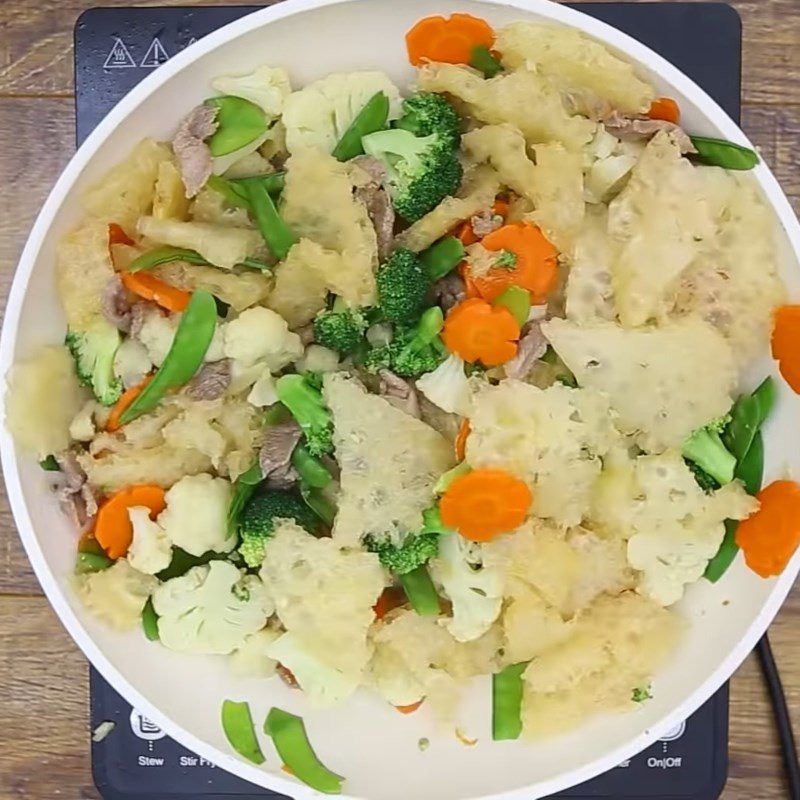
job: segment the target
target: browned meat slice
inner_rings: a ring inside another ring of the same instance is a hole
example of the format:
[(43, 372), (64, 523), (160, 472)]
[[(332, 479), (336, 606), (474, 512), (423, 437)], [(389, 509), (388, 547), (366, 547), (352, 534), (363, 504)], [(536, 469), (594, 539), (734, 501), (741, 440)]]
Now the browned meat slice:
[(384, 184), (387, 174), (385, 165), (378, 159), (372, 156), (364, 155), (360, 155), (352, 159), (350, 163), (357, 166), (369, 175), (372, 183), (376, 186), (380, 186)]
[(108, 321), (122, 332), (129, 333), (131, 328), (133, 303), (130, 295), (123, 285), (119, 276), (115, 274), (106, 284), (102, 297), (102, 311), (104, 316)]
[(444, 312), (446, 313), (461, 302), (466, 298), (466, 288), (463, 280), (457, 272), (453, 271), (444, 277), (435, 282), (432, 288), (433, 302), (441, 306)]
[(491, 209), (486, 209), (479, 214), (472, 217), (470, 221), (474, 232), (478, 238), (482, 238), (503, 226), (503, 217), (497, 214)]
[(196, 400), (216, 400), (224, 394), (231, 382), (232, 374), (232, 359), (223, 359), (219, 361), (204, 364), (187, 386), (185, 391), (186, 395)]
[(194, 197), (206, 183), (212, 172), (212, 156), (205, 140), (217, 131), (218, 124), (216, 120), (217, 109), (204, 105), (196, 106), (182, 121), (172, 142), (173, 150), (176, 156), (188, 198)]
[(671, 134), (679, 146), (682, 154), (688, 154), (697, 152), (690, 138), (680, 126), (664, 120), (654, 120), (642, 115), (623, 115), (616, 111), (602, 121), (606, 129), (613, 135), (624, 141), (635, 141), (648, 140), (661, 131), (665, 131)]
[(292, 419), (267, 428), (262, 446), (259, 453), (259, 460), (263, 478), (265, 478), (269, 487), (279, 489), (288, 489), (297, 479), (297, 475), (291, 464), (291, 456), (302, 435), (302, 431), (297, 423)]
[(63, 510), (70, 518), (77, 529), (82, 532), (91, 528), (98, 509), (98, 503), (96, 494), (86, 480), (86, 474), (80, 466), (73, 451), (67, 450), (55, 457), (60, 469), (54, 476), (53, 488)]
[(525, 379), (535, 363), (545, 354), (548, 344), (542, 332), (538, 321), (534, 321), (524, 325), (516, 356), (504, 365), (505, 372), (507, 377), (520, 380)]
[(390, 198), (384, 186), (386, 175), (386, 169), (381, 161), (371, 156), (362, 155), (355, 158), (351, 161), (370, 177), (370, 182), (356, 188), (355, 194), (357, 199), (364, 204), (375, 229), (377, 241), (379, 258), (382, 262), (391, 254), (393, 245), (395, 218), (395, 212)]
[(379, 375), (380, 379), (379, 392), (387, 401), (410, 416), (421, 418), (418, 396), (414, 385), (388, 370), (380, 370)]

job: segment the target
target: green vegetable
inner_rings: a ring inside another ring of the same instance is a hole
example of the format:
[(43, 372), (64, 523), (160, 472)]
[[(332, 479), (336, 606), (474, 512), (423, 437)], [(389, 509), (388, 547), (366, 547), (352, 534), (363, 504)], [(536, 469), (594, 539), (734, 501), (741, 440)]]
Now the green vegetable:
[(142, 627), (146, 638), (150, 641), (159, 641), (158, 616), (153, 606), (152, 599), (149, 597), (142, 611)]
[(146, 252), (135, 259), (129, 266), (127, 271), (134, 272), (152, 269), (163, 264), (179, 261), (183, 261), (195, 265), (209, 265), (208, 261), (193, 250), (168, 246), (164, 246)]
[(221, 713), (222, 726), (227, 739), (235, 751), (257, 765), (264, 763), (265, 759), (258, 743), (248, 703), (244, 702), (237, 703), (229, 700), (224, 700)]
[(163, 582), (183, 575), (193, 567), (206, 564), (213, 560), (228, 558), (230, 554), (221, 554), (213, 551), (209, 551), (199, 556), (195, 556), (177, 547), (172, 547), (172, 559), (169, 565), (155, 576)]
[(527, 666), (527, 661), (509, 666), (492, 676), (492, 738), (496, 741), (517, 739), (521, 735), (522, 729), (521, 708), (523, 692), (523, 681), (522, 676)]
[(444, 494), (453, 482), (457, 479), (469, 473), (473, 470), (466, 461), (462, 461), (454, 467), (441, 475), (434, 487), (435, 494)]
[(238, 97), (228, 95), (205, 100), (206, 105), (217, 108), (217, 131), (206, 141), (213, 157), (218, 157), (230, 154), (246, 146), (267, 132), (268, 126), (266, 115), (260, 107), (251, 102)]
[(418, 255), (420, 259), (426, 268), (429, 281), (433, 283), (447, 275), (461, 263), (465, 256), (465, 249), (463, 243), (457, 238), (453, 236), (448, 236), (441, 239), (433, 245)]
[(103, 552), (79, 552), (77, 558), (75, 569), (76, 574), (83, 574), (102, 571), (110, 567), (115, 562)]
[(508, 309), (514, 317), (521, 328), (527, 321), (531, 306), (530, 299), (530, 292), (519, 286), (510, 286), (494, 300), (494, 305), (499, 305)]
[(435, 133), (428, 136), (418, 137), (403, 127), (371, 134), (361, 140), (366, 153), (382, 161), (387, 171), (387, 183), (394, 207), (398, 214), (408, 222), (414, 222), (435, 208), (445, 197), (454, 193), (460, 185), (463, 171), (452, 142), (447, 138)]
[(330, 484), (333, 479), (332, 475), (319, 459), (313, 456), (303, 444), (298, 444), (292, 453), (291, 462), (298, 474), (302, 482), (315, 489), (323, 489)]
[(274, 203), (264, 182), (261, 178), (248, 178), (242, 180), (241, 184), (245, 189), (255, 220), (261, 234), (274, 257), (280, 260), (284, 259), (293, 245), (298, 241), (297, 237), (281, 217)]
[(237, 533), (242, 512), (245, 506), (252, 496), (263, 479), (260, 463), (256, 461), (246, 472), (239, 476), (233, 487), (233, 492), (227, 515), (227, 524), (228, 538)]
[(319, 519), (328, 527), (332, 527), (338, 510), (334, 502), (322, 491), (312, 487), (306, 483), (301, 481), (300, 486), (300, 490), (301, 496), (306, 505), (314, 514)]
[(280, 490), (266, 490), (251, 497), (244, 507), (239, 525), (241, 540), (239, 551), (248, 567), (255, 568), (261, 566), (265, 556), (267, 540), (272, 537), (276, 526), (276, 520), (291, 519), (309, 532), (313, 532), (317, 526), (317, 520), (303, 501), (295, 492)]
[(474, 68), (482, 72), (486, 78), (492, 78), (504, 70), (502, 63), (495, 57), (485, 45), (478, 44), (473, 47), (469, 64)]
[(435, 616), (439, 614), (441, 609), (439, 596), (424, 564), (414, 570), (399, 576), (400, 582), (413, 609), (421, 616)]
[[(213, 175), (208, 178), (207, 186), (223, 195), (226, 203), (233, 208), (241, 208), (252, 213), (252, 207), (247, 192), (240, 179), (227, 179), (220, 176)], [(285, 184), (285, 172), (276, 172), (257, 176), (271, 195), (277, 195), (281, 193)]]
[(205, 291), (198, 290), (193, 293), (190, 301), (182, 316), (172, 344), (166, 357), (154, 377), (119, 418), (122, 424), (126, 424), (155, 408), (162, 398), (171, 390), (181, 387), (190, 380), (201, 366), (215, 331), (217, 319), (216, 305), (213, 296)]
[(725, 446), (722, 440), (721, 435), (729, 423), (730, 417), (723, 417), (714, 420), (704, 427), (696, 430), (684, 444), (682, 450), (683, 457), (692, 462), (713, 478), (722, 486), (733, 481), (736, 464), (736, 458)]
[(631, 698), (632, 702), (639, 703), (652, 699), (652, 690), (650, 685), (639, 687), (633, 689)]
[(739, 460), (743, 458), (750, 448), (756, 433), (772, 411), (777, 398), (777, 388), (773, 379), (769, 376), (752, 394), (740, 396), (735, 403), (731, 412), (731, 420), (723, 435), (723, 441), (730, 452)]
[(46, 471), (60, 471), (60, 467), (54, 455), (48, 455), (46, 458), (39, 462), (41, 468)]
[(84, 331), (71, 330), (67, 334), (65, 341), (76, 363), (76, 369), (80, 383), (91, 388), (97, 400), (105, 406), (113, 405), (121, 396), (123, 388), (122, 383), (114, 371), (114, 357), (121, 343), (120, 333), (112, 324), (101, 318)]
[(394, 127), (406, 130), (418, 137), (437, 135), (453, 149), (458, 149), (460, 142), (460, 118), (454, 107), (443, 95), (429, 92), (420, 92), (412, 95), (403, 102), (401, 117), (393, 123)]
[(276, 392), (280, 401), (286, 406), (303, 431), (306, 445), (310, 454), (314, 456), (319, 456), (329, 453), (333, 450), (333, 422), (330, 412), (325, 405), (320, 389), (314, 386), (308, 375), (291, 374), (280, 377), (276, 382)]
[(719, 489), (721, 485), (718, 481), (693, 462), (687, 459), (683, 459), (692, 473), (697, 483), (704, 492), (711, 493)]
[(731, 170), (749, 170), (761, 163), (758, 154), (749, 148), (721, 139), (697, 136), (692, 136), (691, 140), (698, 153), (692, 156), (696, 160), (707, 165), (720, 167)]
[(314, 752), (308, 739), (303, 720), (299, 717), (277, 708), (273, 707), (267, 716), (264, 726), (264, 732), (271, 737), (281, 759), (295, 777), (317, 791), (328, 794), (336, 794), (341, 793), (344, 778), (334, 773), (322, 764)]
[(503, 250), (495, 260), (494, 265), (495, 267), (512, 271), (516, 269), (517, 263), (517, 255), (509, 250)]
[(318, 314), (314, 321), (314, 336), (316, 343), (345, 355), (353, 353), (362, 342), (368, 325), (365, 317), (360, 311), (349, 309), (341, 299), (337, 297), (331, 309)]
[(378, 91), (364, 106), (349, 126), (332, 152), (333, 156), (340, 161), (348, 161), (364, 152), (361, 141), (363, 136), (382, 130), (386, 127), (389, 111), (389, 100), (386, 94)]
[(712, 583), (716, 583), (725, 573), (733, 562), (739, 550), (735, 537), (738, 526), (738, 521), (732, 520), (725, 520), (725, 534), (721, 545), (717, 553), (709, 562), (704, 573), (704, 577)]
[(391, 343), (374, 349), (369, 353), (365, 361), (365, 366), (370, 370), (390, 369), (402, 377), (415, 378), (433, 370), (444, 360), (447, 354), (438, 335), (443, 327), (444, 317), (441, 308), (435, 306), (424, 313), (415, 327), (397, 330)]
[(364, 540), (364, 544), (369, 551), (377, 554), (382, 565), (387, 569), (401, 576), (411, 572), (423, 565), (438, 554), (439, 546), (439, 532), (421, 532), (408, 535), (401, 545), (396, 545), (390, 540), (381, 540), (368, 535)]
[(417, 320), (427, 304), (427, 297), (432, 284), (425, 265), (416, 253), (399, 247), (377, 271), (377, 286), (379, 305), (386, 319), (396, 323), (410, 324)]

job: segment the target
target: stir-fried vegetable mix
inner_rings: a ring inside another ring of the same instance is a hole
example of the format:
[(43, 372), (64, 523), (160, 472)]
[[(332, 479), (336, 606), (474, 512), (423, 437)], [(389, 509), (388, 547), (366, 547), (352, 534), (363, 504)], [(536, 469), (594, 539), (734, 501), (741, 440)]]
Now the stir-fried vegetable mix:
[[(800, 306), (785, 304), (769, 213), (744, 171), (759, 164), (749, 148), (683, 131), (678, 103), (657, 93), (631, 65), (576, 31), (518, 21), (495, 30), (483, 19), (457, 14), (420, 20), (405, 36), (416, 82), (399, 88), (379, 69), (337, 73), (299, 88), (279, 66), (214, 80), (219, 93), (178, 120), (170, 144), (147, 139), (82, 198), (86, 217), (57, 247), (58, 290), (68, 323), (65, 339), (23, 359), (10, 371), (6, 421), (20, 446), (36, 457), (76, 526), (75, 590), (87, 606), (117, 629), (141, 629), (147, 639), (177, 651), (228, 657), (237, 673), (265, 679), (279, 673), (315, 707), (339, 705), (364, 685), (400, 711), (449, 717), (459, 683), (475, 675), (492, 675), (493, 740), (542, 736), (608, 709), (632, 707), (675, 646), (682, 626), (670, 608), (703, 577), (718, 582), (737, 559), (765, 579), (783, 572), (800, 544), (800, 486), (785, 478), (762, 486), (778, 383), (770, 377), (753, 392), (743, 378), (769, 345), (786, 384), (800, 392)], [(287, 772), (321, 792), (339, 793), (343, 781), (316, 758), (300, 718), (273, 707), (263, 726)], [(248, 704), (224, 701), (221, 725), (234, 750), (257, 765), (265, 762)]]

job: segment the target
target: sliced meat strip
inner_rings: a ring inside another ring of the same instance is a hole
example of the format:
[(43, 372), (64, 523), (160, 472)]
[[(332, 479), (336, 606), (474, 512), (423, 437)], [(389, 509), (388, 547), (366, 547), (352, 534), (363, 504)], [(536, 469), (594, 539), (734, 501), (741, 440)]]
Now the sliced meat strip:
[(212, 155), (205, 140), (218, 130), (217, 109), (206, 105), (198, 105), (181, 122), (172, 142), (173, 150), (177, 158), (187, 197), (191, 198), (197, 195), (212, 173)]
[(197, 400), (215, 400), (222, 396), (230, 385), (232, 377), (232, 360), (228, 358), (204, 364), (198, 372), (186, 386), (185, 393), (188, 397)]
[(53, 484), (53, 488), (62, 508), (79, 531), (84, 532), (92, 527), (98, 508), (98, 501), (97, 496), (92, 488), (87, 482), (86, 474), (80, 466), (73, 451), (69, 450), (56, 456), (56, 460), (59, 465), (60, 470), (57, 474)]
[(389, 370), (380, 370), (379, 375), (380, 379), (379, 394), (390, 403), (407, 414), (419, 419), (421, 415), (419, 401), (416, 389), (412, 384)]
[(130, 295), (123, 285), (119, 276), (116, 274), (106, 283), (101, 300), (103, 316), (114, 326), (124, 333), (129, 333), (131, 329), (133, 308), (135, 304), (132, 300)]
[(360, 168), (369, 175), (373, 184), (377, 186), (382, 186), (385, 182), (387, 175), (387, 171), (385, 166), (382, 161), (372, 156), (366, 155), (359, 155), (352, 159), (350, 163)]
[(267, 480), (267, 485), (273, 488), (287, 489), (297, 480), (297, 475), (291, 464), (291, 456), (302, 435), (302, 430), (294, 419), (269, 427), (266, 431), (264, 440), (259, 453), (259, 461), (263, 477)]
[(350, 162), (365, 172), (369, 177), (370, 181), (357, 187), (355, 191), (356, 198), (365, 205), (376, 233), (379, 259), (383, 261), (392, 253), (393, 245), (395, 218), (395, 211), (388, 193), (385, 188), (386, 168), (381, 161), (371, 156), (362, 155), (356, 157)]
[(444, 312), (446, 313), (465, 299), (466, 299), (466, 287), (462, 278), (455, 270), (444, 277), (435, 282), (432, 288), (433, 302), (441, 306)]
[(147, 302), (136, 302), (131, 309), (131, 316), (129, 332), (132, 337), (137, 338), (140, 334), (150, 308), (154, 306)]
[(665, 131), (671, 134), (680, 148), (682, 154), (688, 154), (697, 152), (689, 136), (679, 125), (663, 120), (654, 120), (642, 115), (623, 115), (616, 111), (602, 121), (609, 133), (624, 141), (635, 141), (648, 140), (661, 131)]
[(519, 380), (525, 379), (535, 364), (546, 352), (548, 344), (541, 330), (539, 321), (528, 322), (523, 328), (517, 354), (509, 361), (505, 363), (504, 368), (507, 377)]

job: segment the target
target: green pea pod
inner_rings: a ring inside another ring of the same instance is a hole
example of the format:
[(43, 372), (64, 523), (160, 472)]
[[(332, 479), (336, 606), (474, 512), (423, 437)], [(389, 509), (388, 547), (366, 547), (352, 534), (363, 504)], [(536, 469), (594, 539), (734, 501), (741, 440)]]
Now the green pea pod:
[(45, 471), (60, 471), (60, 467), (54, 455), (50, 455), (46, 457), (46, 458), (39, 462), (40, 467)]
[(463, 243), (457, 238), (453, 236), (446, 236), (427, 249), (420, 253), (419, 257), (427, 268), (429, 279), (434, 282), (446, 276), (462, 262), (465, 256), (465, 249)]
[(246, 191), (239, 183), (214, 175), (208, 178), (207, 185), (213, 190), (223, 195), (225, 202), (230, 206), (234, 208), (240, 208), (248, 211), (252, 210)]
[(494, 300), (493, 304), (507, 308), (521, 327), (526, 323), (531, 306), (530, 299), (530, 293), (526, 290), (519, 286), (510, 286)]
[(421, 565), (414, 570), (399, 576), (400, 581), (410, 603), (416, 612), (422, 616), (437, 616), (441, 610), (439, 597), (425, 565)]
[(256, 223), (272, 254), (279, 260), (283, 260), (291, 248), (298, 240), (294, 233), (281, 217), (272, 199), (263, 182), (258, 178), (246, 178), (241, 183), (245, 187)]
[(213, 337), (217, 320), (217, 313), (215, 301), (212, 295), (205, 291), (195, 291), (185, 311), (182, 315), (173, 342), (167, 355), (154, 377), (120, 417), (121, 424), (126, 424), (156, 407), (163, 397), (171, 390), (181, 387), (191, 379), (200, 367)]
[(720, 167), (731, 170), (749, 170), (761, 163), (758, 154), (751, 149), (726, 140), (708, 137), (694, 136), (690, 138), (698, 154), (693, 155), (694, 159), (706, 165)]
[(195, 556), (186, 552), (180, 548), (172, 547), (172, 559), (169, 565), (155, 576), (163, 582), (183, 575), (193, 567), (206, 564), (213, 560), (222, 560), (229, 556), (229, 554), (219, 554), (213, 551), (209, 551), (199, 556)]
[(731, 412), (731, 420), (722, 435), (723, 442), (728, 450), (736, 457), (737, 461), (741, 461), (750, 449), (757, 431), (766, 420), (771, 412), (777, 398), (777, 389), (773, 379), (769, 376), (752, 394), (740, 396), (736, 401)]
[(247, 759), (258, 765), (262, 764), (265, 760), (257, 739), (248, 703), (225, 700), (222, 706), (221, 716), (223, 731), (234, 750)]
[(234, 187), (237, 192), (241, 192), (244, 198), (242, 185), (244, 181), (256, 179), (261, 182), (268, 192), (272, 195), (280, 195), (285, 186), (286, 176), (286, 171), (280, 171), (263, 175), (255, 176), (251, 178), (224, 179)]
[(778, 394), (777, 384), (771, 376), (768, 376), (757, 388), (753, 393), (758, 409), (759, 427), (767, 420), (777, 402)]
[(195, 265), (209, 265), (209, 262), (194, 250), (169, 246), (163, 246), (144, 253), (132, 261), (127, 271), (134, 272), (149, 270), (161, 265), (178, 261), (183, 261)]
[(312, 455), (304, 445), (298, 444), (295, 448), (292, 454), (291, 461), (302, 482), (311, 488), (316, 489), (323, 489), (330, 484), (333, 478), (331, 474), (318, 458)]
[(206, 105), (217, 108), (217, 131), (206, 141), (213, 157), (218, 157), (230, 154), (246, 146), (264, 134), (269, 127), (265, 113), (260, 107), (244, 99), (233, 96), (223, 96), (205, 100)]
[(306, 504), (326, 526), (331, 527), (335, 520), (337, 509), (335, 505), (324, 493), (304, 482), (300, 482), (300, 487), (301, 497)]
[(264, 724), (264, 732), (271, 737), (279, 755), (286, 766), (296, 778), (317, 791), (327, 794), (341, 794), (344, 779), (324, 766), (315, 753), (308, 739), (304, 723), (302, 718), (277, 708), (273, 707), (268, 714)]
[(356, 116), (339, 141), (331, 154), (340, 161), (347, 161), (364, 153), (362, 142), (362, 137), (384, 129), (387, 123), (390, 103), (386, 94), (382, 92), (376, 92)]
[(738, 522), (734, 520), (725, 520), (725, 535), (722, 543), (717, 553), (709, 562), (704, 573), (704, 577), (710, 582), (715, 583), (720, 580), (734, 561), (739, 550), (735, 540), (736, 531), (738, 527)]
[(504, 70), (502, 63), (495, 57), (485, 45), (479, 44), (474, 46), (472, 50), (469, 65), (482, 72), (486, 78), (492, 78)]
[(79, 552), (76, 563), (75, 570), (76, 574), (83, 574), (102, 571), (113, 565), (114, 561), (103, 553), (85, 552)]
[(521, 734), (522, 730), (521, 708), (523, 692), (523, 681), (522, 676), (527, 666), (527, 662), (521, 662), (507, 667), (492, 676), (492, 737), (494, 741), (518, 739)]
[(227, 530), (229, 538), (237, 533), (241, 514), (246, 504), (254, 494), (259, 484), (263, 479), (260, 463), (258, 459), (250, 468), (238, 478), (234, 486), (233, 493), (227, 515)]
[(159, 641), (158, 616), (153, 606), (152, 598), (148, 598), (141, 615), (142, 625), (143, 630), (146, 637), (149, 641)]

